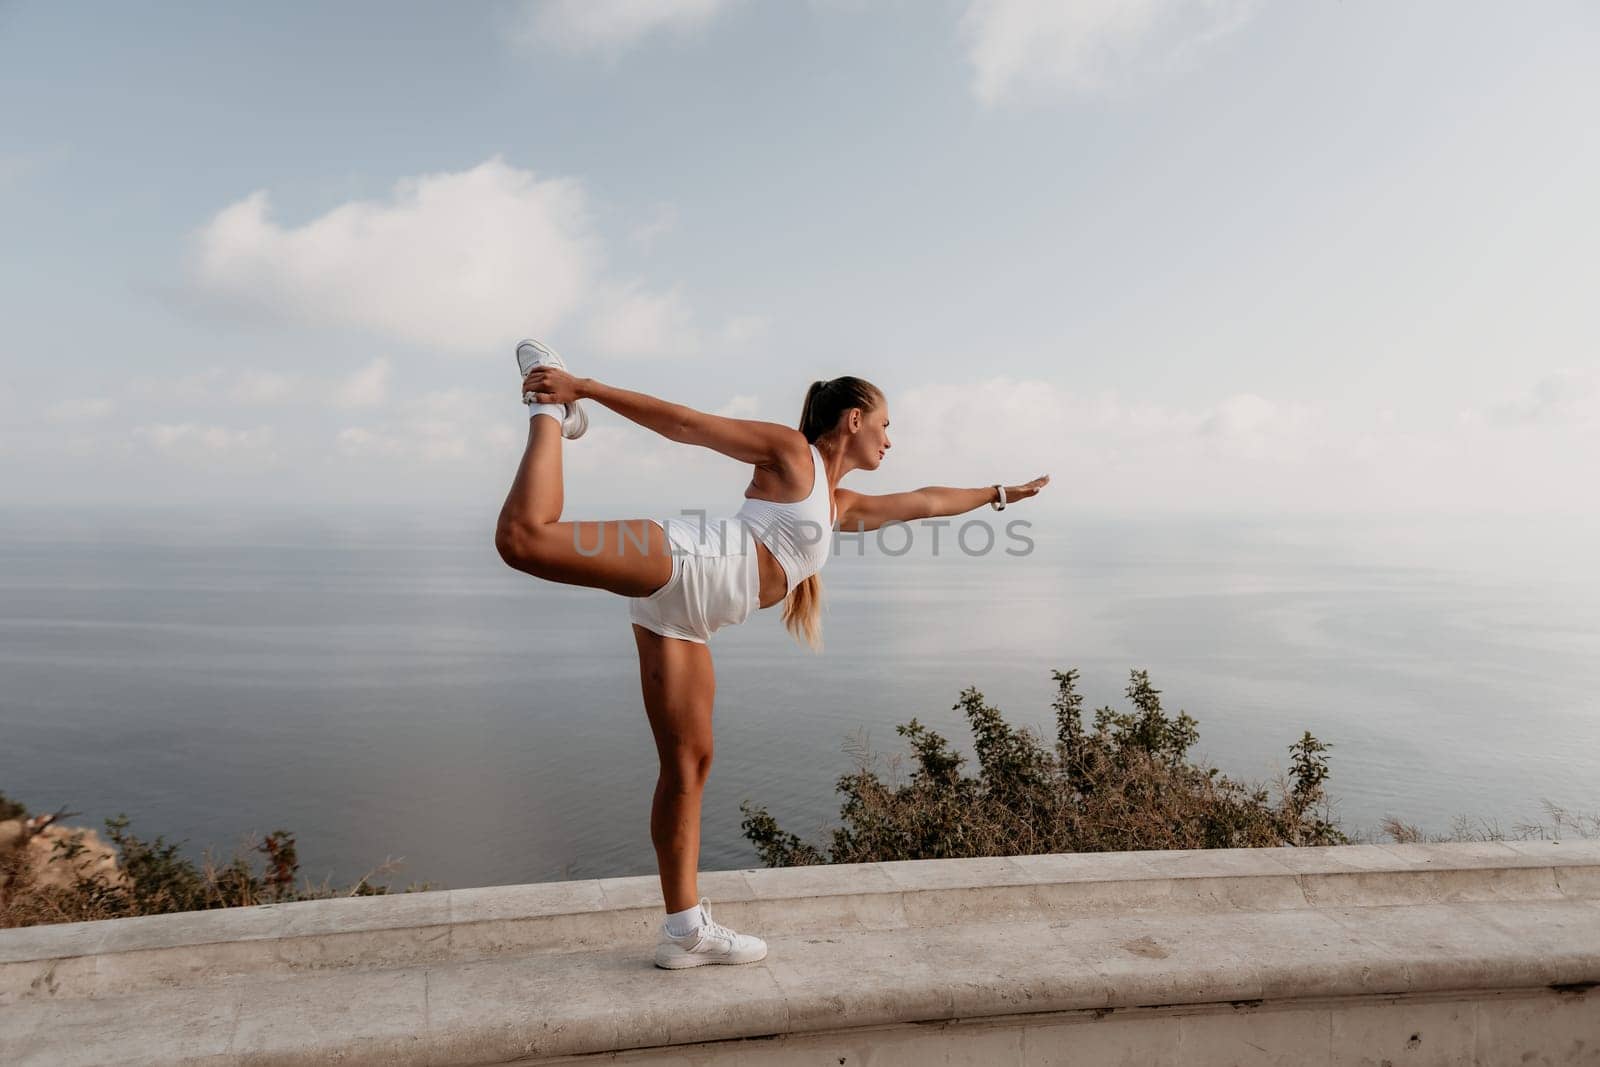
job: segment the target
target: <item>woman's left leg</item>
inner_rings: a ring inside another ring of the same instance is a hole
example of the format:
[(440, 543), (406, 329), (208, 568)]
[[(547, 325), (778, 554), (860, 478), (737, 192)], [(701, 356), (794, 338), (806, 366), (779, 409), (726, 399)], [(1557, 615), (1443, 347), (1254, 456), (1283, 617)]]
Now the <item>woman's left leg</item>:
[(497, 524), (495, 543), (503, 559), (512, 566), (538, 577), (569, 584), (601, 588), (629, 597), (646, 596), (665, 585), (673, 574), (673, 560), (662, 525), (648, 518), (597, 522), (559, 522), (563, 504), (562, 437), (558, 420), (541, 414), (530, 418), (529, 439)]

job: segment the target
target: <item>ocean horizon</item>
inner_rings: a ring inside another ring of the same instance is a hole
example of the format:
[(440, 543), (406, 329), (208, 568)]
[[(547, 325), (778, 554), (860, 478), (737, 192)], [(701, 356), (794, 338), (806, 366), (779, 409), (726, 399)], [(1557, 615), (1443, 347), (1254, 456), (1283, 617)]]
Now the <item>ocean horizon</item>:
[[(648, 821), (657, 767), (623, 598), (539, 581), (505, 567), (485, 530), (340, 522), (144, 520), (124, 522), (10, 515), (0, 529), (0, 791), (40, 812), (66, 808), (81, 827), (125, 811), (133, 833), (228, 858), (247, 832), (293, 831), (305, 880), (347, 885), (392, 857), (404, 863), (376, 882), (457, 887), (655, 873)], [(946, 551), (931, 554), (924, 536), (903, 556), (847, 544), (823, 568), (825, 652), (813, 656), (783, 631), (779, 606), (714, 636), (716, 749), (703, 804), (701, 871), (760, 865), (739, 829), (741, 800), (765, 806), (783, 828), (822, 845), (839, 812), (833, 786), (863, 744), (883, 758), (906, 752), (893, 728), (915, 716), (971, 759), (971, 738), (954, 703), (973, 685), (1012, 722), (1054, 737), (1052, 669), (1078, 669), (1087, 723), (1103, 704), (1123, 709), (1130, 669), (1146, 669), (1168, 712), (1195, 716), (1201, 737), (1190, 755), (1239, 779), (1264, 782), (1288, 767), (1288, 746), (1308, 730), (1327, 745), (1335, 817), (1347, 832), (1372, 831), (1389, 815), (1438, 835), (1458, 816), (1511, 833), (1518, 822), (1547, 822), (1543, 802), (1594, 814), (1600, 773), (1600, 585), (1585, 546), (1591, 530), (1555, 523), (1511, 552), (1505, 538), (1528, 522), (1144, 518), (1048, 522), (1033, 516), (1028, 553)]]

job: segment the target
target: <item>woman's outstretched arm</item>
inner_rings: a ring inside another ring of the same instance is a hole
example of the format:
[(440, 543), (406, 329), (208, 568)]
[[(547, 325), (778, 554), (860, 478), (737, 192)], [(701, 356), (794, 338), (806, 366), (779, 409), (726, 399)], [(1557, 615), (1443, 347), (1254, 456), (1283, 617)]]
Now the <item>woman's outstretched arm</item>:
[(796, 429), (775, 423), (718, 416), (640, 392), (608, 385), (591, 378), (580, 379), (559, 368), (538, 365), (524, 380), (524, 390), (535, 394), (540, 402), (567, 403), (577, 399), (590, 399), (675, 442), (698, 445), (754, 465), (793, 463), (796, 456), (808, 457), (806, 438)]
[[(840, 488), (835, 492), (840, 506), (838, 521), (840, 529), (855, 532), (875, 530), (887, 523), (961, 514), (986, 504), (999, 501), (995, 485), (980, 488), (962, 488), (935, 486), (894, 494), (866, 494)], [(1005, 487), (1008, 503), (1036, 495), (1050, 479), (1045, 475), (1021, 485)]]

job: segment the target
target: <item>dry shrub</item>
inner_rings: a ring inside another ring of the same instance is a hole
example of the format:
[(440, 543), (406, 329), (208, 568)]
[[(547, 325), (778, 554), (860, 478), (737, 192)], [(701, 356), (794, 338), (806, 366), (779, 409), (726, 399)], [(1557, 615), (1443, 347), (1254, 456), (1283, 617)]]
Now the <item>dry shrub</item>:
[[(328, 884), (295, 886), (298, 861), (293, 834), (279, 829), (260, 841), (246, 837), (244, 849), (266, 857), (259, 874), (246, 854), (238, 853), (220, 865), (207, 850), (199, 867), (179, 855), (180, 844), (167, 844), (161, 835), (149, 843), (128, 832), (129, 821), (124, 814), (104, 820), (115, 852), (92, 830), (57, 825), (69, 812), (30, 816), (24, 807), (0, 794), (0, 928), (93, 920), (343, 896), (386, 894), (387, 887), (373, 885), (368, 879), (397, 867), (400, 861), (388, 860), (346, 890), (335, 890)], [(432, 889), (426, 882), (405, 891)]]

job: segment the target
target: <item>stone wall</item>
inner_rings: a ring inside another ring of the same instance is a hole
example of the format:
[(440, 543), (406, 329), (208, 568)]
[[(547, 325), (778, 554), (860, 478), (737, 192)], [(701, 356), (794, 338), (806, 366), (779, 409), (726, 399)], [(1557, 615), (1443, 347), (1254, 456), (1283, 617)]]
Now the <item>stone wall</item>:
[(652, 960), (663, 904), (655, 875), (340, 899), (0, 931), (0, 1063), (472, 1064), (561, 1062), (871, 1064), (1332, 1064), (1597, 1063), (1600, 1031), (1600, 842), (1582, 840), (1049, 855), (707, 872), (699, 880), (719, 922), (765, 937), (770, 953), (759, 963), (664, 972)]

